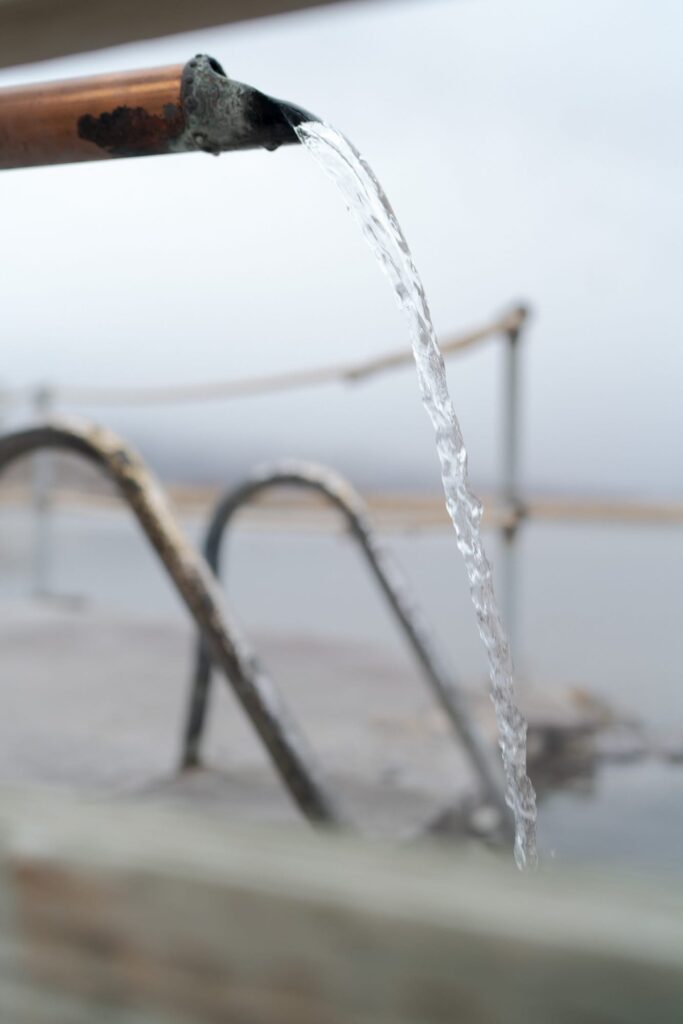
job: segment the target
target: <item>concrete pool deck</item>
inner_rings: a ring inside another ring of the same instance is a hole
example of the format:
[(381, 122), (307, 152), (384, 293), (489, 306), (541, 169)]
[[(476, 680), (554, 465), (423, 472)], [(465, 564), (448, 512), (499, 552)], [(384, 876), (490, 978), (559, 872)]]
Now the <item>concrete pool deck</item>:
[[(216, 679), (201, 769), (179, 773), (180, 743), (194, 653), (192, 626), (175, 618), (134, 617), (65, 601), (5, 602), (0, 611), (0, 781), (48, 785), (73, 790), (211, 807), (235, 821), (297, 822), (302, 819), (281, 784), (240, 707), (220, 677)], [(392, 836), (409, 836), (433, 824), (446, 808), (460, 804), (477, 782), (464, 754), (416, 668), (400, 657), (363, 645), (349, 645), (330, 639), (268, 635), (255, 638), (260, 655), (327, 771), (349, 817), (367, 831)], [(580, 693), (547, 694), (521, 689), (522, 705), (530, 721), (531, 753), (540, 742), (594, 735), (614, 722), (608, 710)], [(470, 699), (472, 710), (493, 745), (496, 727), (484, 684)]]

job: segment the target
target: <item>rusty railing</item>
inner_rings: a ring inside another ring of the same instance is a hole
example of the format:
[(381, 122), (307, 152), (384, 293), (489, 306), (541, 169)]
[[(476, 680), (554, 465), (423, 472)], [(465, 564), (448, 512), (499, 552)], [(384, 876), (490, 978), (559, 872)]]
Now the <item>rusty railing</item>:
[(214, 662), (224, 673), (267, 750), (285, 786), (306, 817), (318, 823), (341, 824), (342, 818), (310, 750), (275, 689), (227, 610), (221, 592), (203, 559), (195, 551), (176, 522), (160, 486), (136, 454), (113, 433), (98, 426), (56, 422), (0, 437), (0, 471), (18, 458), (45, 449), (67, 450), (93, 462), (115, 483), (122, 498), (131, 509), (196, 623)]
[[(509, 819), (500, 773), (492, 752), (480, 734), (467, 708), (460, 688), (437, 649), (419, 609), (393, 559), (377, 538), (361, 496), (340, 476), (328, 468), (305, 462), (287, 461), (258, 469), (242, 484), (222, 497), (212, 513), (203, 549), (208, 564), (218, 576), (224, 536), (234, 516), (241, 507), (265, 491), (282, 487), (295, 487), (318, 492), (343, 515), (350, 534), (356, 542), (391, 609), (424, 674), (425, 679), (440, 703), (467, 752), (479, 778), (483, 798), (497, 809), (502, 820), (507, 823)], [(199, 764), (199, 749), (206, 720), (211, 682), (212, 652), (200, 633), (185, 730), (182, 763), (185, 768)]]

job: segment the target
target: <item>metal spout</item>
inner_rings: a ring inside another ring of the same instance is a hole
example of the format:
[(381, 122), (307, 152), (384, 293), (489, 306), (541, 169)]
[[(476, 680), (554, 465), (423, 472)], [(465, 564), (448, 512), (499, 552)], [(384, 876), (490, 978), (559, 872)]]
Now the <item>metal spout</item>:
[(182, 104), (188, 128), (181, 142), (182, 148), (197, 149), (217, 155), (221, 152), (261, 147), (270, 150), (299, 141), (293, 126), (311, 118), (306, 112), (289, 104), (272, 98), (247, 85), (230, 79), (216, 60), (204, 55), (198, 55), (185, 66), (182, 76)]
[(104, 159), (202, 151), (217, 155), (221, 152), (262, 147), (270, 150), (299, 141), (293, 126), (313, 117), (303, 110), (271, 98), (245, 84), (231, 80), (215, 59), (199, 54), (185, 65), (0, 89), (0, 169)]

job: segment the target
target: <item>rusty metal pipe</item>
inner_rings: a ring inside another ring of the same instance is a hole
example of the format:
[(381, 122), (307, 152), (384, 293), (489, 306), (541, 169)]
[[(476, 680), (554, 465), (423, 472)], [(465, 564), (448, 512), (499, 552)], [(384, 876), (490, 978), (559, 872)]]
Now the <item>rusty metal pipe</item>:
[(262, 147), (270, 150), (299, 141), (292, 125), (312, 117), (303, 110), (274, 99), (228, 77), (218, 62), (205, 55), (198, 55), (186, 64), (0, 89), (0, 169), (5, 169), (115, 158), (202, 151), (217, 155), (221, 152)]

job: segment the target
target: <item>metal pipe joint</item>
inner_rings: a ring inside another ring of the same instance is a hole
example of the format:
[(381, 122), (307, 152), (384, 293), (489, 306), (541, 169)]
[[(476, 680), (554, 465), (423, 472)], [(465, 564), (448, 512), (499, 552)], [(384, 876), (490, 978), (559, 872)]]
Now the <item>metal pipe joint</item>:
[(299, 141), (293, 126), (311, 117), (303, 110), (274, 99), (227, 76), (218, 61), (206, 55), (196, 55), (187, 64), (0, 89), (0, 169), (118, 158), (201, 151), (217, 155), (221, 152), (262, 147), (270, 150)]

